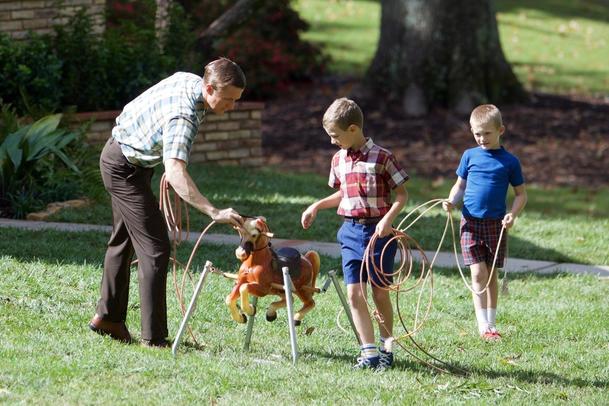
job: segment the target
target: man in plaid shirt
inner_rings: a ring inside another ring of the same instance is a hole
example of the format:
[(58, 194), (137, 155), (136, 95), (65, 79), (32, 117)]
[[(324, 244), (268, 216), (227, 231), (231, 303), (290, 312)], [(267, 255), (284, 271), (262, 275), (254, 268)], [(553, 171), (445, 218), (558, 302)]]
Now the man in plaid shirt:
[(111, 196), (113, 216), (113, 229), (105, 256), (100, 298), (95, 315), (88, 325), (92, 330), (124, 342), (131, 342), (131, 337), (125, 323), (127, 313), (130, 265), (133, 254), (138, 258), (138, 277), (140, 290), (141, 334), (143, 345), (167, 348), (166, 276), (170, 253), (170, 245), (166, 225), (151, 187), (151, 180), (154, 166), (164, 163), (166, 179), (180, 197), (185, 201), (218, 222), (240, 226), (244, 220), (232, 209), (217, 209), (201, 194), (186, 168), (194, 139), (207, 111), (220, 114), (234, 108), (235, 101), (239, 99), (245, 87), (245, 77), (239, 66), (225, 57), (207, 64), (202, 78), (191, 73), (179, 72), (163, 80), (146, 91), (125, 106), (100, 157), (100, 167), (104, 185)]
[[(333, 194), (310, 205), (302, 214), (301, 221), (303, 228), (308, 229), (313, 222), (319, 209), (338, 207), (338, 213), (345, 221), (336, 235), (341, 246), (342, 266), (353, 320), (361, 342), (361, 356), (357, 359), (356, 368), (387, 369), (393, 365), (393, 355), (389, 338), (392, 337), (393, 311), (388, 288), (392, 281), (393, 266), (398, 243), (393, 239), (392, 222), (408, 200), (404, 184), (408, 179), (408, 175), (401, 168), (391, 152), (374, 144), (372, 140), (363, 135), (363, 115), (358, 105), (352, 100), (342, 98), (334, 101), (324, 114), (323, 125), (333, 144), (341, 149), (333, 156), (328, 186), (339, 190)], [(374, 265), (382, 270), (383, 275), (371, 274), (371, 285), (374, 302), (384, 323), (379, 323), (380, 343), (378, 350), (374, 343), (374, 329), (365, 298), (369, 274), (360, 272), (366, 247), (375, 233), (379, 237), (374, 247)], [(391, 202), (391, 190), (395, 191), (395, 200)], [(381, 259), (381, 252), (387, 247)]]

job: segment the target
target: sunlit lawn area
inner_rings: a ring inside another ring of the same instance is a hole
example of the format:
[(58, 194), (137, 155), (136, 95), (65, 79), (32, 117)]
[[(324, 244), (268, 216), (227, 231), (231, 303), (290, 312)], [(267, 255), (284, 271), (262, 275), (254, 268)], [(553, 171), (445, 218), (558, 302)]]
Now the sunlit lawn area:
[[(506, 57), (512, 64), (521, 82), (529, 89), (548, 92), (588, 94), (606, 96), (609, 92), (609, 69), (606, 62), (609, 58), (609, 8), (607, 2), (602, 0), (541, 0), (537, 1), (515, 0), (496, 0), (501, 41)], [(359, 75), (364, 73), (376, 50), (380, 20), (380, 2), (363, 0), (297, 0), (298, 9), (312, 27), (303, 37), (322, 45), (333, 60), (329, 68), (336, 73)]]
[[(40, 232), (0, 229), (0, 403), (48, 405), (117, 404), (165, 405), (172, 404), (298, 404), (488, 404), (500, 402), (514, 404), (606, 404), (609, 400), (609, 320), (607, 316), (607, 283), (591, 276), (518, 274), (510, 277), (510, 296), (501, 296), (498, 320), (504, 339), (497, 343), (486, 343), (477, 337), (470, 295), (455, 271), (439, 269), (435, 271), (433, 305), (429, 319), (415, 338), (424, 349), (450, 365), (467, 371), (467, 376), (440, 373), (419, 362), (408, 351), (430, 361), (405, 340), (401, 341), (406, 348), (397, 348), (395, 369), (381, 373), (351, 370), (358, 346), (350, 331), (342, 331), (335, 321), (341, 307), (335, 290), (316, 295), (317, 307), (307, 315), (297, 334), (301, 356), (296, 367), (292, 367), (285, 311), (281, 311), (275, 324), (264, 321), (263, 310), (272, 300), (269, 296), (260, 300), (250, 352), (242, 351), (245, 327), (233, 322), (224, 303), (232, 282), (213, 274), (209, 277), (191, 324), (202, 347), (194, 347), (189, 337), (175, 360), (169, 350), (145, 349), (136, 344), (124, 345), (91, 333), (86, 326), (98, 300), (102, 258), (107, 237), (104, 233), (80, 233)], [(226, 271), (238, 266), (231, 247), (204, 246), (196, 258), (196, 269), (207, 259)], [(127, 324), (135, 338), (140, 339), (137, 276), (132, 272)], [(168, 297), (170, 336), (174, 336), (181, 318), (170, 282)], [(413, 323), (415, 292), (400, 296), (400, 309), (409, 330)], [(322, 257), (322, 271), (337, 267), (337, 260)], [(183, 246), (177, 257), (184, 258), (192, 247)], [(342, 328), (348, 325), (344, 315), (338, 317)], [(396, 337), (404, 334), (403, 327), (395, 330)]]
[[(509, 247), (509, 256), (523, 258), (552, 261), (597, 264), (609, 264), (609, 237), (606, 231), (609, 226), (609, 189), (592, 190), (583, 188), (574, 189), (562, 188), (548, 189), (529, 186), (529, 202), (525, 211), (510, 234)], [(341, 219), (334, 210), (321, 211), (311, 229), (304, 231), (300, 225), (300, 215), (309, 204), (333, 191), (326, 185), (327, 179), (320, 175), (287, 173), (265, 169), (243, 171), (240, 167), (205, 165), (192, 165), (190, 169), (194, 180), (217, 207), (232, 207), (244, 214), (265, 216), (272, 230), (277, 238), (314, 240), (334, 242)], [(442, 234), (447, 218), (442, 209), (430, 211), (408, 231), (428, 250), (435, 250)], [(417, 206), (430, 200), (447, 197), (451, 185), (449, 181), (438, 184), (411, 174), (413, 179), (406, 184), (411, 198), (400, 219)], [(86, 208), (65, 210), (49, 219), (55, 221), (102, 224), (111, 224), (111, 209), (107, 200)], [(200, 232), (210, 219), (191, 209), (190, 228)], [(211, 232), (234, 233), (228, 226), (216, 226)], [(442, 249), (447, 250), (452, 248), (452, 240), (447, 239)], [(152, 184), (158, 185), (158, 170)], [(456, 226), (458, 226), (459, 212), (455, 211)]]

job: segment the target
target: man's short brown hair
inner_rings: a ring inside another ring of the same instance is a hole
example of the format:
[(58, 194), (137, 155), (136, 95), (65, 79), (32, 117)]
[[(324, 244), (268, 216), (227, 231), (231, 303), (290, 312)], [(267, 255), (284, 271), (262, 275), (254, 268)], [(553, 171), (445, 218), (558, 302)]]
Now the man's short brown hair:
[(501, 113), (498, 108), (494, 105), (490, 104), (485, 104), (477, 107), (473, 110), (470, 116), (470, 125), (479, 124), (485, 124), (490, 123), (494, 124), (496, 128), (500, 128), (503, 125)]
[(246, 85), (246, 78), (241, 68), (234, 62), (227, 58), (222, 57), (207, 64), (204, 69), (203, 83), (212, 85), (215, 89), (223, 88), (227, 86), (233, 86), (242, 89), (244, 89)]
[(322, 122), (324, 127), (328, 127), (331, 125), (336, 125), (342, 130), (346, 130), (351, 124), (358, 126), (361, 130), (363, 127), (363, 114), (359, 106), (352, 100), (345, 98), (341, 98), (335, 100), (328, 108), (324, 114)]

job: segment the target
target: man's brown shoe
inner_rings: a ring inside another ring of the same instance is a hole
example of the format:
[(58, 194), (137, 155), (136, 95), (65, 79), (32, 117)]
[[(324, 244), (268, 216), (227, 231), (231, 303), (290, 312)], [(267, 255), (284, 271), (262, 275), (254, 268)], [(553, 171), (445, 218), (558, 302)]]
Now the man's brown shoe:
[(89, 328), (93, 331), (101, 335), (108, 335), (112, 338), (126, 343), (131, 343), (131, 336), (124, 322), (113, 322), (104, 320), (96, 314), (93, 318), (89, 323)]

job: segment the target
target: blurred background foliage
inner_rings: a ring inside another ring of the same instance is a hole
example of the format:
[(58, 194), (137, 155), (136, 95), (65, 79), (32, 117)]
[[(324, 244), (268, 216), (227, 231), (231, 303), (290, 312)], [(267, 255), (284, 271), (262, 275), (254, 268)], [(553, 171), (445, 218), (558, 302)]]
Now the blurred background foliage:
[(40, 116), (73, 107), (78, 111), (95, 111), (120, 109), (128, 102), (154, 83), (176, 71), (183, 70), (200, 74), (209, 57), (225, 56), (237, 60), (248, 76), (247, 98), (251, 100), (272, 97), (287, 89), (292, 82), (309, 80), (323, 71), (325, 60), (319, 47), (302, 40), (300, 35), (309, 25), (294, 11), (289, 0), (279, 0), (263, 3), (241, 27), (229, 37), (215, 41), (210, 56), (197, 51), (196, 42), (198, 34), (236, 2), (234, 1), (192, 0), (172, 2), (168, 15), (169, 22), (165, 32), (157, 33), (155, 29), (155, 2), (151, 0), (111, 0), (107, 2), (106, 29), (101, 35), (94, 32), (92, 18), (84, 9), (69, 18), (66, 24), (55, 26), (53, 34), (43, 36), (32, 33), (26, 41), (11, 40), (7, 35), (0, 35), (0, 92), (4, 102), (12, 105), (20, 115)]

